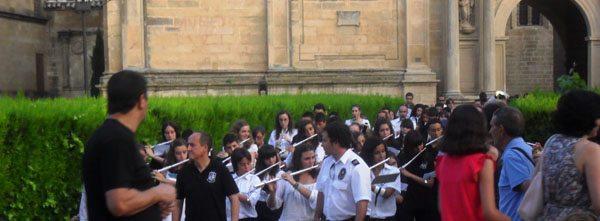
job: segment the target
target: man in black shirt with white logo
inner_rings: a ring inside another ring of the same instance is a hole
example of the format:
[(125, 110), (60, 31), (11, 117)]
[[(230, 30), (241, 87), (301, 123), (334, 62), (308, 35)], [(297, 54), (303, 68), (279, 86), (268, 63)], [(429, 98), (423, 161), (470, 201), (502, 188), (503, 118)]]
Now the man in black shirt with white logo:
[(82, 161), (82, 168), (83, 180), (87, 194), (87, 201), (89, 220), (161, 220), (161, 215), (167, 215), (172, 208), (176, 193), (175, 189), (170, 185), (164, 184), (156, 185), (151, 176), (151, 171), (136, 147), (135, 133), (139, 125), (145, 117), (148, 109), (146, 80), (140, 74), (130, 71), (122, 71), (112, 76), (107, 85), (108, 101), (108, 116), (104, 122), (92, 135), (86, 145)]
[(208, 157), (208, 153), (212, 146), (212, 138), (207, 132), (200, 131), (191, 135), (188, 139), (188, 155), (191, 162), (186, 164), (178, 173), (176, 185), (177, 191), (177, 198), (175, 201), (175, 208), (172, 216), (173, 220), (180, 220), (184, 198), (185, 200), (185, 216), (186, 220), (226, 220), (225, 203), (226, 196), (229, 198), (231, 205), (231, 221), (237, 221), (239, 213), (239, 200), (237, 195), (239, 191), (236, 184), (228, 170), (219, 160), (212, 160)]

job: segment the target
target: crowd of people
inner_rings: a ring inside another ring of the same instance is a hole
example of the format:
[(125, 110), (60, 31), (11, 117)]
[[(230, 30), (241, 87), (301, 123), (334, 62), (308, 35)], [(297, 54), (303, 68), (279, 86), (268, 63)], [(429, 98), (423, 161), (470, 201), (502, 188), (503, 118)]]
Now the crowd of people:
[[(146, 82), (143, 76), (131, 71), (123, 71), (112, 76), (108, 83), (108, 118), (94, 133), (86, 145), (83, 161), (84, 196), (79, 217), (100, 220), (123, 218), (134, 220), (433, 220), (520, 220), (519, 207), (528, 189), (539, 188), (543, 190), (543, 212), (537, 217), (541, 220), (562, 220), (585, 217), (595, 220), (600, 211), (600, 146), (591, 139), (596, 138), (600, 124), (600, 95), (591, 92), (576, 90), (562, 96), (551, 119), (556, 132), (544, 145), (528, 143), (523, 139), (525, 124), (524, 116), (518, 109), (508, 106), (502, 94), (489, 99), (483, 95), (476, 103), (454, 106), (453, 100), (440, 96), (435, 105), (413, 104), (413, 93), (406, 93), (404, 104), (397, 108), (384, 107), (370, 120), (362, 114), (360, 105), (351, 105), (351, 117), (346, 120), (335, 112), (328, 112), (325, 105), (319, 103), (296, 119), (286, 109), (278, 112), (275, 119), (275, 127), (265, 143), (267, 132), (264, 127), (251, 124), (240, 118), (222, 139), (222, 151), (216, 151), (211, 134), (203, 131), (181, 130), (176, 122), (166, 121), (162, 128), (164, 143), (153, 147), (136, 144), (134, 134), (147, 111)], [(543, 173), (542, 186), (534, 186), (531, 179), (538, 173)]]

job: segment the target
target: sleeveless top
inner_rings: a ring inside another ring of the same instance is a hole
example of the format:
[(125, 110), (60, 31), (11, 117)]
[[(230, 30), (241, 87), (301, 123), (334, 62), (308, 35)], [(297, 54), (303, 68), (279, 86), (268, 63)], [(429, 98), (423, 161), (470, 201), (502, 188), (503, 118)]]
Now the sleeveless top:
[(543, 215), (539, 220), (555, 220), (568, 215), (573, 212), (581, 212), (589, 210), (592, 204), (586, 179), (585, 173), (576, 167), (573, 156), (574, 155), (575, 145), (581, 138), (571, 137), (560, 134), (555, 134), (549, 139), (544, 148), (542, 169), (543, 179), (542, 179), (544, 206)]

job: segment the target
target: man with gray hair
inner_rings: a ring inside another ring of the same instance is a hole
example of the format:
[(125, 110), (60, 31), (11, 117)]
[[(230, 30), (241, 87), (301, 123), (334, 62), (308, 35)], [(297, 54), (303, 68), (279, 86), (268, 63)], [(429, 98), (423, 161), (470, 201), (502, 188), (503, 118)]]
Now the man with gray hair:
[(513, 220), (521, 220), (517, 210), (531, 181), (530, 179), (534, 169), (534, 165), (531, 154), (533, 149), (523, 140), (522, 136), (524, 132), (524, 119), (522, 113), (514, 107), (506, 106), (495, 111), (490, 123), (491, 127), (489, 132), (493, 139), (495, 146), (503, 151), (501, 159), (503, 166), (500, 175), (498, 186), (500, 198), (499, 203), (499, 208), (502, 213), (508, 216)]

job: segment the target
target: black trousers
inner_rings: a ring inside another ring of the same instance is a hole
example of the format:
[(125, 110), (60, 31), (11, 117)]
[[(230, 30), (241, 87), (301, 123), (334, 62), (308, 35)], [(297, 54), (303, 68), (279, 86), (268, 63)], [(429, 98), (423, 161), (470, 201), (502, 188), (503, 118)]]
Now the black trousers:
[(267, 207), (266, 202), (262, 201), (257, 201), (255, 208), (257, 212), (257, 216), (258, 214), (257, 220), (266, 221), (278, 221), (281, 216), (283, 206), (279, 209), (275, 210), (271, 210), (271, 209)]

